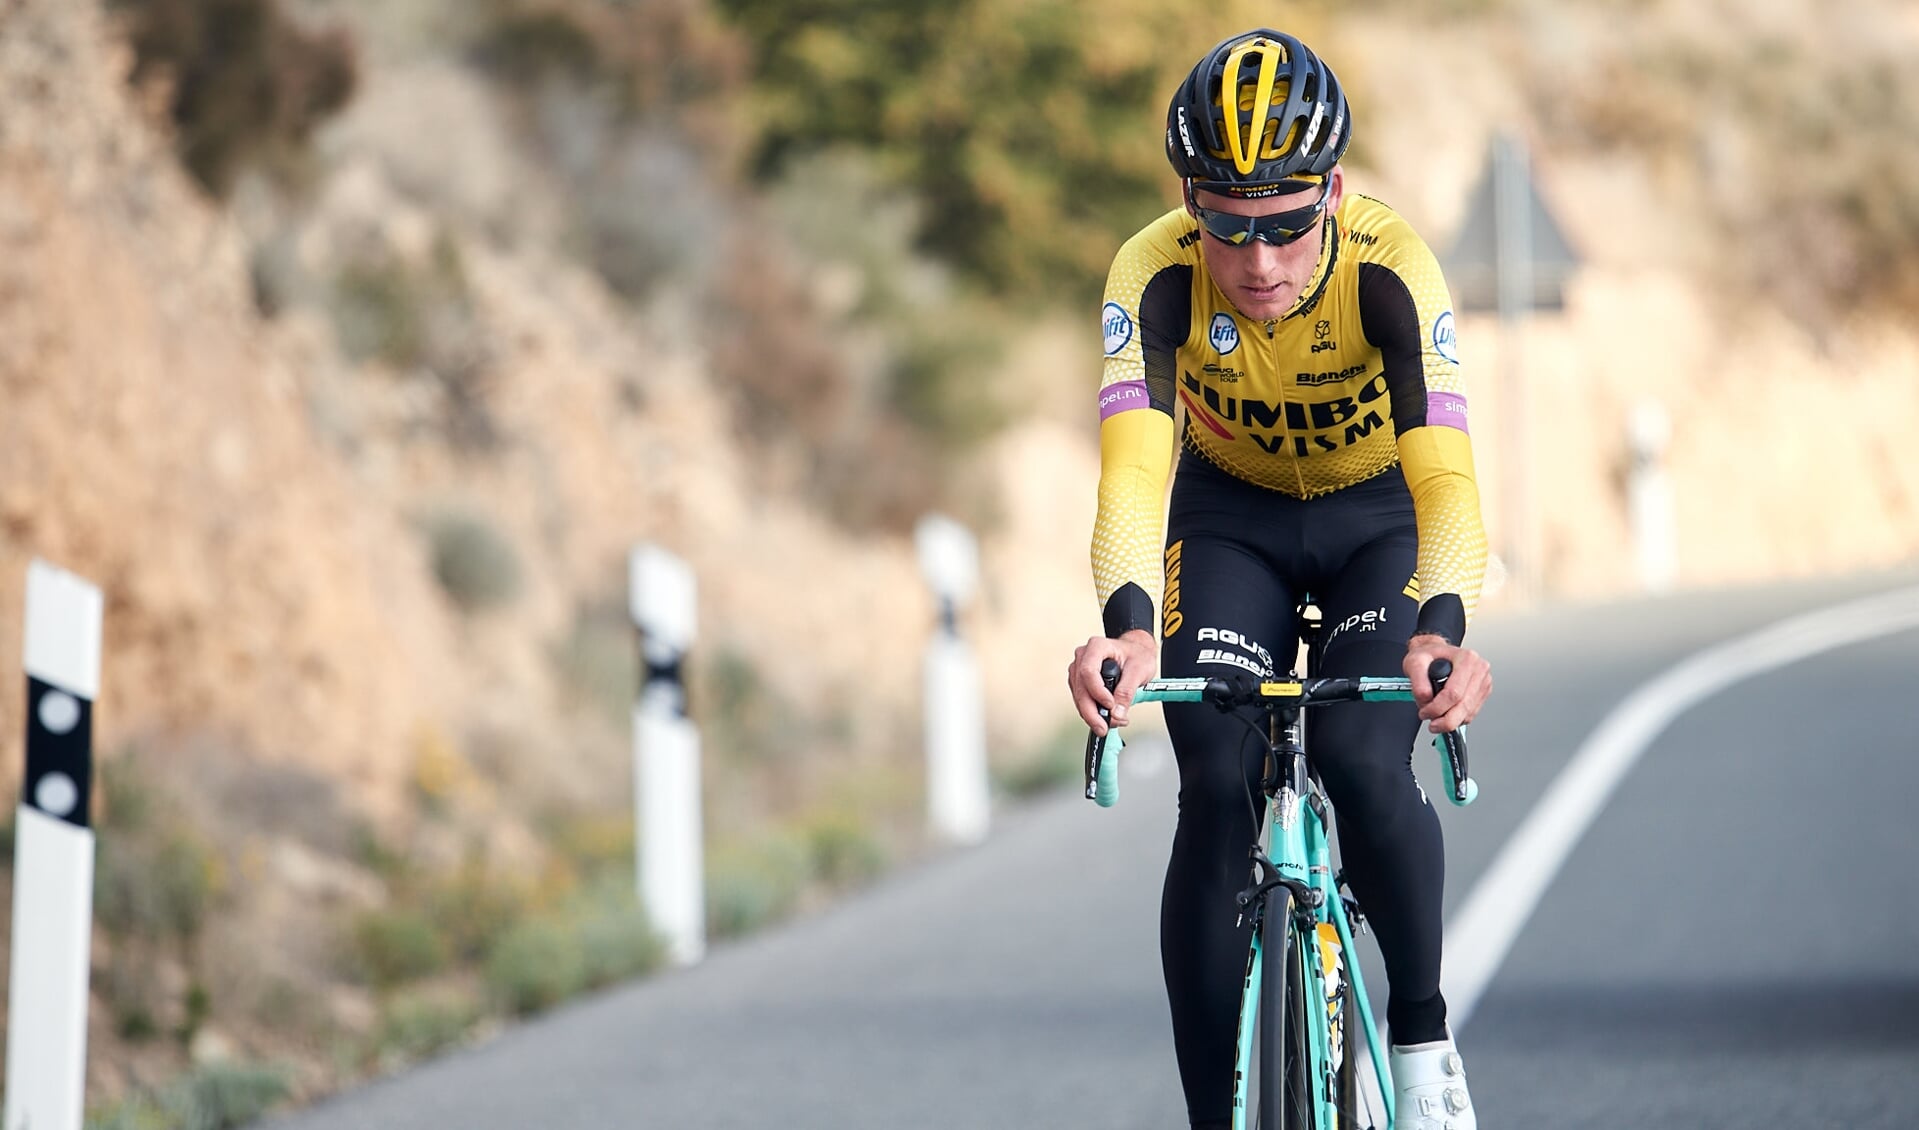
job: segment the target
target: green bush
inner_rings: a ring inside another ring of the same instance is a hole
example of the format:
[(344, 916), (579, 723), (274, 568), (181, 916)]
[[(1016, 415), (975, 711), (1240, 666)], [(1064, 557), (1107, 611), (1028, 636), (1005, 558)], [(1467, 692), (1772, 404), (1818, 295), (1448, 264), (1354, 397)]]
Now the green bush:
[(1083, 722), (1072, 719), (1065, 722), (1046, 740), (995, 771), (995, 781), (1004, 792), (1015, 797), (1023, 797), (1051, 791), (1083, 781), (1086, 732)]
[(353, 949), (357, 965), (374, 988), (385, 992), (404, 983), (435, 974), (446, 968), (450, 954), (449, 944), (434, 922), (422, 912), (404, 909), (365, 912), (358, 918), (353, 931)]
[(86, 1130), (231, 1130), (257, 1120), (290, 1093), (288, 1072), (271, 1065), (222, 1063), (203, 1066), (156, 1092), (138, 1093), (85, 1119)]
[(844, 889), (868, 883), (885, 870), (887, 853), (871, 830), (853, 815), (834, 813), (807, 822), (802, 828), (813, 877), (833, 889)]
[(511, 542), (481, 515), (461, 510), (444, 510), (428, 516), (423, 525), (430, 545), (433, 571), (443, 590), (463, 612), (471, 614), (506, 605), (518, 596), (522, 583), (520, 559)]
[(548, 918), (535, 918), (518, 923), (501, 936), (486, 961), (485, 982), (500, 1005), (513, 1015), (525, 1015), (541, 1011), (580, 992), (587, 984), (587, 963), (580, 937), (562, 923)]
[(749, 934), (787, 915), (797, 906), (806, 886), (810, 861), (805, 844), (790, 837), (778, 837), (755, 844), (722, 846), (709, 857), (705, 885), (707, 930), (716, 939)]
[(657, 968), (665, 958), (665, 947), (640, 908), (630, 887), (617, 890), (605, 889), (578, 916), (577, 929), (583, 960), (586, 987), (597, 987), (629, 979)]
[(350, 102), (358, 82), (357, 50), (351, 35), (341, 26), (315, 32), (302, 27), (280, 0), (115, 0), (114, 6), (125, 16), (135, 57), (132, 79), (138, 85), (155, 79), (166, 83), (179, 158), (203, 186), (215, 196), (225, 196), (245, 168), (254, 167), (285, 173), (296, 167), (315, 128)]
[(476, 1001), (442, 993), (397, 996), (383, 1009), (374, 1040), (374, 1057), (385, 1070), (425, 1058), (462, 1042), (473, 1029), (483, 1012)]
[(415, 896), (423, 911), (447, 938), (453, 956), (460, 961), (479, 960), (492, 950), (499, 938), (530, 913), (528, 893), (522, 886), (497, 878), (481, 865), (467, 864), (453, 874), (422, 885)]

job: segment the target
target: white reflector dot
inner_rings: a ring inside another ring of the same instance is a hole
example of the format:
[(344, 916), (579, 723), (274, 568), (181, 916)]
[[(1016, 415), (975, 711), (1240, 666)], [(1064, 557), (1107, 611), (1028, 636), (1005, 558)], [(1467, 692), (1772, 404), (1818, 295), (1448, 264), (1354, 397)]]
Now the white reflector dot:
[(49, 692), (41, 698), (38, 713), (41, 724), (49, 733), (61, 735), (71, 732), (81, 718), (81, 709), (77, 700), (71, 695), (56, 690)]
[(63, 818), (71, 815), (77, 807), (79, 796), (77, 785), (71, 777), (59, 772), (52, 772), (43, 776), (35, 790), (35, 804), (48, 814)]

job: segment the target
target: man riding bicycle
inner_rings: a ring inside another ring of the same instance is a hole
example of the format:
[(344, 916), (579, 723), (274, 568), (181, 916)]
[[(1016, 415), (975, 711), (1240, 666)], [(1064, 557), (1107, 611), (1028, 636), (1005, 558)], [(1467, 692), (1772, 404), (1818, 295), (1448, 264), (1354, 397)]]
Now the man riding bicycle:
[[(1388, 1021), (1400, 1130), (1473, 1130), (1476, 1124), (1440, 990), (1443, 847), (1438, 819), (1411, 772), (1411, 747), (1421, 719), (1439, 733), (1470, 722), (1492, 689), (1487, 661), (1461, 644), (1487, 562), (1450, 301), (1434, 255), (1404, 220), (1381, 202), (1346, 191), (1340, 159), (1351, 140), (1347, 101), (1330, 68), (1295, 37), (1261, 28), (1223, 41), (1201, 59), (1170, 101), (1165, 145), (1185, 202), (1131, 237), (1114, 258), (1105, 293), (1099, 503), (1091, 556), (1105, 632), (1077, 649), (1068, 678), (1081, 717), (1102, 734), (1101, 707), (1123, 726), (1132, 694), (1160, 668), (1179, 676), (1245, 671), (1268, 678), (1293, 666), (1299, 602), (1310, 593), (1325, 622), (1321, 675), (1403, 675), (1413, 682), (1416, 702), (1324, 711), (1314, 722), (1315, 766), (1338, 814), (1343, 869), (1378, 937), (1390, 986)], [(1180, 773), (1179, 816), (1162, 898), (1161, 950), (1179, 1068), (1193, 1128), (1230, 1126), (1237, 1013), (1249, 927), (1238, 923), (1234, 898), (1247, 879), (1246, 845), (1258, 836), (1246, 799), (1261, 775), (1257, 759), (1235, 757), (1247, 732), (1236, 720), (1202, 704), (1164, 706)], [(1179, 465), (1162, 537), (1162, 505), (1174, 447), (1176, 406), (1184, 409)], [(1434, 659), (1450, 660), (1454, 674), (1436, 696), (1426, 674)], [(1109, 693), (1099, 671), (1107, 657), (1120, 662), (1120, 681)], [(1150, 592), (1164, 582), (1158, 615)]]

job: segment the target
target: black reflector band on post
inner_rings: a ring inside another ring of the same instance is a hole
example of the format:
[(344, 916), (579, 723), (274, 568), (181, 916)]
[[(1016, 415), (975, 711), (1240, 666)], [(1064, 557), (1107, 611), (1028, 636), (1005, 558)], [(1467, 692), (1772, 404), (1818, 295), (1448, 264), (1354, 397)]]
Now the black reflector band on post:
[(29, 675), (26, 763), (23, 802), (43, 813), (79, 827), (90, 827), (91, 757), (91, 726), (92, 702)]

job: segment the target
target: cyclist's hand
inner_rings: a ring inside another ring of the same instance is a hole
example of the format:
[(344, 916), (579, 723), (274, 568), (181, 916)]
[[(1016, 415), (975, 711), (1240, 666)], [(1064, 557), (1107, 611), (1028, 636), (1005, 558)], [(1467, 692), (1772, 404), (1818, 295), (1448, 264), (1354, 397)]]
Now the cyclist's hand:
[[(1107, 723), (1099, 717), (1098, 707), (1106, 707), (1114, 725), (1123, 726), (1129, 722), (1127, 709), (1137, 688), (1153, 677), (1157, 666), (1157, 644), (1152, 634), (1142, 629), (1134, 629), (1117, 639), (1095, 636), (1078, 648), (1068, 671), (1068, 681), (1078, 713), (1094, 732), (1103, 736), (1107, 731)], [(1117, 659), (1122, 674), (1114, 691), (1107, 691), (1100, 673), (1102, 662), (1108, 658)]]
[[(1491, 692), (1493, 685), (1488, 662), (1475, 651), (1450, 644), (1437, 635), (1413, 636), (1403, 664), (1403, 671), (1411, 682), (1419, 718), (1429, 723), (1429, 729), (1436, 734), (1453, 731), (1473, 720)], [(1444, 690), (1435, 696), (1427, 673), (1432, 662), (1441, 659), (1450, 660), (1453, 669)]]

